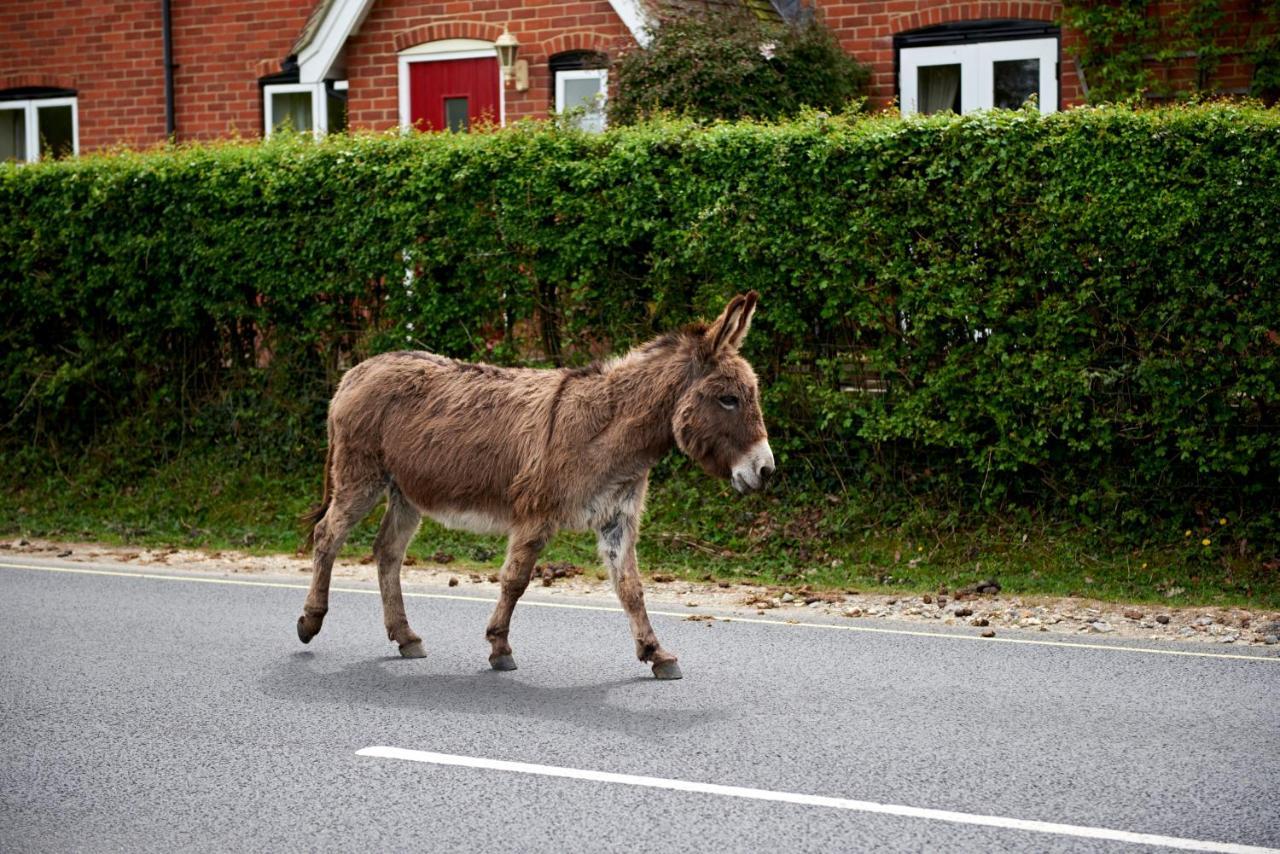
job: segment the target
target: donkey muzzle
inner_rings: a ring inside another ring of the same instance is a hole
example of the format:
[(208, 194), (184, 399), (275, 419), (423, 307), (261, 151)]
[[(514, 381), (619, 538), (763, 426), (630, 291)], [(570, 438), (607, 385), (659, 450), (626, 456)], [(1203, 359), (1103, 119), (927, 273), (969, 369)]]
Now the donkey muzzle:
[(775, 461), (767, 439), (761, 439), (749, 448), (732, 468), (731, 479), (734, 488), (740, 493), (748, 493), (762, 488), (775, 470)]

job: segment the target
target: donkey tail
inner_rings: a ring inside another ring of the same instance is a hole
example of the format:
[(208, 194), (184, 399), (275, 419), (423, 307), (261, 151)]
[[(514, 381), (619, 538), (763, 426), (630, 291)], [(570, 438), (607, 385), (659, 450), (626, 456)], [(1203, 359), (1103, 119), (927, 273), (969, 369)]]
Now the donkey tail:
[(327, 446), (324, 473), (323, 490), (321, 503), (312, 507), (300, 517), (300, 521), (307, 529), (306, 540), (302, 550), (304, 553), (310, 551), (314, 544), (316, 526), (326, 513), (331, 503), (331, 475), (333, 451), (332, 442)]

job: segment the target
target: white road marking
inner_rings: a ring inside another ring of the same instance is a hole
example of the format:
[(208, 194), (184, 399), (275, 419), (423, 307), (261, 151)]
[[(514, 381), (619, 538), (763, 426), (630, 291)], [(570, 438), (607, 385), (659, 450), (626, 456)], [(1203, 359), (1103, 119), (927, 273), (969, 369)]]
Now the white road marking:
[[(976, 635), (920, 630), (901, 629), (734, 616), (727, 617), (696, 610), (677, 612), (649, 609), (649, 615), (684, 619), (699, 614), (715, 617), (720, 622), (768, 625), (864, 633), (912, 636), (976, 642), (1042, 646), (1117, 652), (1249, 661), (1280, 664), (1280, 657), (1115, 645), (1111, 644), (1001, 637), (983, 638)], [(302, 584), (153, 573), (130, 570), (111, 570), (15, 563), (0, 561), (0, 568), (156, 580), (306, 590), (308, 585)], [(617, 607), (521, 599), (519, 607), (538, 607), (616, 613), (623, 613), (623, 608)], [(497, 599), (482, 596), (404, 591), (403, 597), (472, 602), (496, 605)], [(351, 588), (331, 585), (331, 592), (379, 595), (377, 588)]]
[(1280, 849), (1213, 841), (1199, 840), (1120, 830), (908, 806), (770, 790), (507, 761), (373, 745), (356, 752), (360, 756), (589, 781), (829, 808), (1084, 838), (1196, 851), (1223, 852), (1230, 854), (1280, 854)]

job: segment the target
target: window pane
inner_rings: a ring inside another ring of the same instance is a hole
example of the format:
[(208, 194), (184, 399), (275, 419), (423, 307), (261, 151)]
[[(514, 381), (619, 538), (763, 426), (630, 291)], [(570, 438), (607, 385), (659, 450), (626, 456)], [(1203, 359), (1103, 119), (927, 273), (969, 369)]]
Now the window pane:
[(0, 161), (14, 160), (21, 161), (26, 161), (25, 140), (26, 131), (25, 122), (25, 111), (21, 109), (5, 109), (0, 111)]
[(273, 131), (286, 127), (298, 131), (309, 131), (313, 129), (311, 94), (306, 92), (272, 94), (271, 124)]
[(1039, 95), (1039, 59), (1024, 59), (994, 62), (993, 85), (993, 103), (996, 108), (1019, 109), (1031, 95)]
[(451, 131), (464, 132), (469, 129), (468, 98), (464, 97), (458, 98), (446, 98), (444, 102), (446, 127)]
[(564, 109), (568, 110), (582, 107), (593, 108), (596, 103), (596, 96), (600, 90), (600, 78), (587, 78), (565, 79), (564, 84), (565, 101)]
[(958, 114), (961, 110), (960, 90), (961, 78), (961, 64), (922, 66), (918, 68), (918, 92), (917, 97), (918, 113), (929, 114), (949, 110)]
[(73, 107), (69, 104), (61, 106), (38, 107), (38, 127), (40, 142), (41, 155), (57, 158), (74, 155)]
[(328, 131), (332, 133), (346, 132), (348, 126), (347, 103), (345, 93), (330, 92), (327, 96)]
[(604, 127), (602, 80), (596, 76), (587, 78), (572, 78), (563, 80), (564, 96), (563, 110), (586, 110), (585, 114), (578, 117), (575, 123), (582, 129), (594, 132), (603, 131)]

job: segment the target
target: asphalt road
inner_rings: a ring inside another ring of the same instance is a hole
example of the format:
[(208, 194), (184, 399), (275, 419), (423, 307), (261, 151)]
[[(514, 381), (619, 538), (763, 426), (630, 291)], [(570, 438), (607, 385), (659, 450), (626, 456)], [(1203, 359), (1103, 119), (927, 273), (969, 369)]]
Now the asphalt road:
[[(344, 850), (509, 851), (1153, 851), (1186, 841), (1280, 848), (1280, 659), (1243, 650), (1219, 658), (1214, 647), (999, 643), (925, 632), (892, 633), (741, 621), (708, 623), (657, 614), (653, 624), (664, 644), (680, 654), (684, 680), (658, 683), (634, 658), (625, 618), (593, 599), (573, 608), (521, 604), (511, 630), (519, 671), (489, 671), (483, 630), (491, 605), (433, 590), (408, 598), (409, 617), (429, 648), (426, 660), (402, 660), (383, 636), (378, 598), (366, 589), (335, 592), (324, 632), (305, 648), (293, 634), (304, 581), (255, 577), (247, 584), (165, 570), (168, 578), (58, 571), (55, 561), (0, 559), (0, 851)], [(356, 754), (380, 746), (446, 754), (462, 766)], [(761, 792), (660, 789), (668, 780), (744, 788)], [(1155, 846), (1117, 838), (1115, 831), (1173, 837)], [(656, 782), (595, 778), (564, 769), (659, 778)], [(761, 800), (775, 793), (846, 799), (838, 802)], [(1064, 831), (1027, 830), (1018, 820), (1071, 825)], [(547, 770), (495, 767), (494, 761), (553, 766)], [(948, 811), (922, 818), (910, 808)]]

